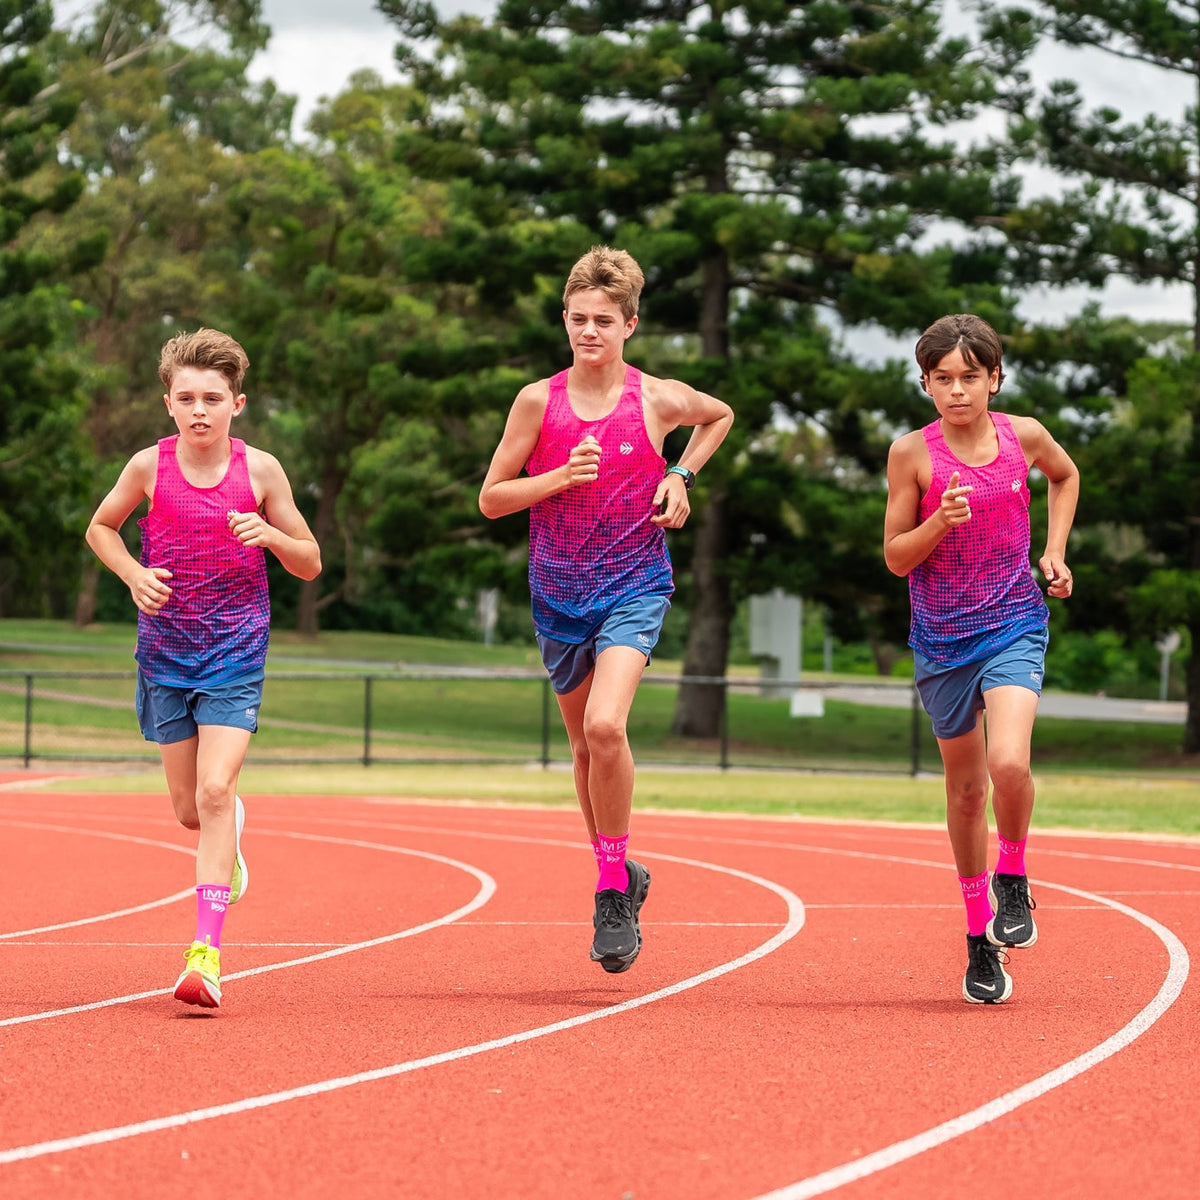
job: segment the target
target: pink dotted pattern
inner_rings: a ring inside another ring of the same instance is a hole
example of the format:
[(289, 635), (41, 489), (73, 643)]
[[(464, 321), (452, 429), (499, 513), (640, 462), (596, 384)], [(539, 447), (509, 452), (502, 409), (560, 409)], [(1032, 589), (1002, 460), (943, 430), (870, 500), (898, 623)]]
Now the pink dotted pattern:
[(985, 466), (971, 466), (960, 461), (947, 446), (937, 420), (922, 429), (932, 462), (931, 485), (919, 504), (919, 518), (922, 522), (937, 510), (952, 473), (959, 471), (959, 486), (970, 485), (971, 520), (950, 530), (931, 554), (908, 575), (912, 613), (910, 645), (931, 661), (950, 666), (977, 661), (1015, 642), (1021, 635), (1048, 624), (1048, 609), (1030, 565), (1030, 540), (1028, 468), (1021, 445), (1007, 414), (992, 412), (991, 416), (1000, 442), (997, 457)]
[(602, 446), (598, 480), (590, 484), (570, 488), (535, 504), (531, 510), (529, 572), (535, 628), (545, 636), (576, 645), (585, 640), (615, 606), (633, 595), (672, 594), (674, 581), (664, 531), (650, 521), (653, 496), (665, 470), (665, 460), (650, 443), (643, 414), (641, 372), (629, 366), (616, 408), (599, 420), (582, 420), (569, 403), (566, 370), (550, 379), (548, 401), (538, 442), (525, 468), (532, 477), (564, 465), (573, 447), (590, 433)]
[(170, 569), (172, 594), (164, 608), (154, 615), (139, 614), (136, 658), (147, 678), (166, 686), (181, 687), (227, 682), (263, 668), (267, 652), (270, 612), (265, 556), (262, 548), (243, 546), (229, 528), (227, 513), (255, 511), (258, 507), (250, 480), (244, 440), (233, 438), (229, 468), (220, 483), (210, 488), (193, 486), (183, 475), (176, 458), (177, 435), (159, 440), (157, 474), (150, 512), (138, 523), (142, 533), (141, 564)]

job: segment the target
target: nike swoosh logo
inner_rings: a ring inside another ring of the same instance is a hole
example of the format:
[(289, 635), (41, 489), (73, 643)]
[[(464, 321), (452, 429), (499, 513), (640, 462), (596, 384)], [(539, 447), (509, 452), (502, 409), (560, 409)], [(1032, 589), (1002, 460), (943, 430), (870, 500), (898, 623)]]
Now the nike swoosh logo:
[(996, 992), (998, 985), (994, 984), (990, 985), (977, 984), (976, 986), (981, 990), (992, 992)]
[(1012, 926), (1005, 926), (1003, 931), (1006, 936), (1021, 930), (1023, 927), (1023, 923)]

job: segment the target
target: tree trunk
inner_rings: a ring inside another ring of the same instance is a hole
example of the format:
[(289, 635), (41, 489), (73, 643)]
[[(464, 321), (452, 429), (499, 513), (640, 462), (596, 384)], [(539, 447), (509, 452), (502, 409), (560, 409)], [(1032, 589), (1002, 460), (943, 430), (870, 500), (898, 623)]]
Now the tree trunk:
[[(327, 465), (318, 494), (317, 506), (312, 527), (314, 536), (322, 552), (323, 560), (329, 546), (336, 535), (336, 504), (344, 479), (334, 467)], [(319, 623), (321, 576), (301, 583), (297, 608), (296, 630), (302, 636), (316, 638), (319, 632)]]
[[(697, 532), (692, 569), (694, 601), (690, 616), (683, 673), (688, 676), (723, 677), (727, 668), (730, 628), (733, 612), (729, 577), (722, 567), (728, 552), (725, 491), (720, 488), (714, 490)], [(672, 728), (675, 736), (712, 739), (720, 736), (725, 703), (724, 688), (721, 684), (685, 684), (680, 686)]]
[(83, 628), (91, 624), (95, 619), (100, 565), (94, 555), (90, 555), (82, 567), (79, 590), (76, 600), (74, 616), (75, 627)]
[[(708, 508), (702, 516), (694, 547), (692, 570), (694, 592), (683, 671), (688, 676), (725, 676), (733, 611), (729, 579), (722, 568), (728, 552), (728, 541), (725, 488), (718, 484), (710, 492)], [(728, 357), (728, 307), (731, 282), (728, 259), (723, 252), (705, 261), (699, 330), (704, 357), (722, 359)], [(678, 737), (714, 738), (719, 736), (725, 704), (724, 688), (719, 684), (681, 684), (671, 731)], [(710, 192), (725, 189), (723, 172), (709, 182)]]
[(1184, 754), (1200, 754), (1200, 620), (1193, 620), (1189, 625), (1192, 649), (1186, 666), (1185, 677), (1185, 696), (1186, 702), (1183, 750)]

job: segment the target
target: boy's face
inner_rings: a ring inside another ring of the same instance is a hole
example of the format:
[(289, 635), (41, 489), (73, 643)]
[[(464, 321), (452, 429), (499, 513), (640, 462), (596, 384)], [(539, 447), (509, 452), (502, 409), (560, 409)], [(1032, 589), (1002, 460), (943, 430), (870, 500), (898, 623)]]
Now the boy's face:
[(244, 394), (235, 396), (226, 377), (217, 370), (186, 367), (180, 369), (173, 378), (169, 392), (164, 395), (164, 401), (184, 440), (202, 449), (228, 437), (232, 419), (243, 409), (246, 398)]
[(989, 373), (982, 365), (969, 366), (957, 347), (938, 362), (923, 380), (926, 389), (931, 396), (941, 417), (953, 424), (967, 424), (986, 413), (991, 396), (999, 389), (999, 365)]
[(610, 299), (600, 289), (588, 289), (574, 293), (569, 297), (564, 315), (564, 321), (575, 360), (578, 364), (597, 365), (621, 357), (625, 340), (632, 334), (638, 322), (636, 315), (626, 321), (618, 304)]

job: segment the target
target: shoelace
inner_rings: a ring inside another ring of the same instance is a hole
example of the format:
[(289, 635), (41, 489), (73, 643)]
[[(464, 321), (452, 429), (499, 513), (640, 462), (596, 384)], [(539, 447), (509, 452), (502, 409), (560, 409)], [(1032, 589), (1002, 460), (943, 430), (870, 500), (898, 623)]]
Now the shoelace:
[(1015, 910), (1016, 916), (1023, 920), (1027, 919), (1031, 910), (1037, 907), (1033, 898), (1026, 887), (1019, 882), (1011, 884), (1001, 882), (998, 886), (998, 890), (1004, 894), (1004, 904)]
[(994, 946), (990, 943), (984, 942), (970, 947), (971, 966), (983, 977), (998, 981), (1000, 977), (1000, 964), (1005, 964), (1010, 960), (1007, 951)]
[(617, 928), (632, 923), (632, 902), (626, 894), (615, 889), (606, 889), (598, 894), (597, 906), (599, 921), (598, 927)]

